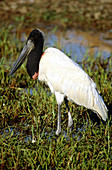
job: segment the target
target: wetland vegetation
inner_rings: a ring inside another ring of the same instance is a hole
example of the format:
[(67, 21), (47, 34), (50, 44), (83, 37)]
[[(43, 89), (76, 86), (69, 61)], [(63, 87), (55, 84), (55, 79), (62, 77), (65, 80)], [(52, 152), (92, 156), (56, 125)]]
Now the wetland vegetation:
[[(7, 23), (1, 22), (0, 31), (0, 169), (26, 169), (66, 169), (112, 169), (112, 94), (112, 58), (111, 54), (108, 58), (103, 58), (101, 53), (94, 57), (85, 53), (81, 62), (79, 63), (82, 67), (95, 82), (106, 105), (109, 111), (109, 119), (106, 123), (101, 120), (92, 112), (71, 102), (69, 103), (74, 123), (71, 134), (67, 126), (68, 117), (65, 104), (62, 105), (62, 133), (57, 137), (55, 134), (58, 108), (56, 103), (55, 96), (51, 94), (49, 88), (44, 84), (38, 81), (34, 82), (28, 75), (26, 71), (25, 64), (21, 67), (13, 77), (8, 76), (14, 62), (18, 56), (25, 42), (20, 42), (20, 31), (23, 27), (28, 28), (29, 26), (36, 17), (35, 13), (26, 17), (27, 13), (20, 15), (11, 15), (11, 18)], [(44, 12), (44, 22), (41, 17), (35, 22), (42, 20), (42, 25), (45, 25), (47, 21), (51, 22), (56, 13), (54, 11), (50, 20), (51, 13), (49, 14)], [(59, 20), (60, 16), (56, 15), (55, 21)], [(69, 19), (64, 21), (64, 25), (69, 22)], [(54, 7), (49, 5), (43, 11), (52, 7)], [(26, 30), (25, 38), (28, 34)], [(70, 53), (65, 53), (71, 57)], [(46, 5), (44, 2), (43, 9)], [(55, 46), (59, 47), (57, 43)], [(15, 22), (12, 18), (15, 18)], [(35, 24), (30, 27), (34, 27)], [(55, 28), (58, 29), (57, 25)]]

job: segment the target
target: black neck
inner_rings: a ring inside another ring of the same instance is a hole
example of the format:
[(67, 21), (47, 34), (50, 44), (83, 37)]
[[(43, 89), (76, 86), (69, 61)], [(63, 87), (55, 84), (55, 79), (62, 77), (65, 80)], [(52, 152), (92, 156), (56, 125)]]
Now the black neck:
[(41, 47), (38, 46), (33, 49), (30, 53), (28, 57), (27, 64), (26, 65), (27, 71), (30, 77), (31, 77), (36, 73), (34, 72), (38, 73), (39, 68), (39, 64), (41, 56), (43, 52), (42, 49), (43, 51), (43, 45), (39, 46)]

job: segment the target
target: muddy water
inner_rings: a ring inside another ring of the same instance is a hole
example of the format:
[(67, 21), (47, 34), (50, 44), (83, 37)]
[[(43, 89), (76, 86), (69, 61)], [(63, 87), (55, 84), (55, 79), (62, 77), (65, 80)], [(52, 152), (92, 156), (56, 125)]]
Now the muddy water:
[[(72, 57), (75, 61), (79, 61), (79, 62), (83, 59), (86, 54), (86, 56), (88, 55), (91, 57), (93, 57), (101, 55), (102, 58), (106, 58), (111, 56), (112, 50), (112, 39), (106, 40), (105, 40), (107, 36), (106, 34), (99, 32), (101, 33), (89, 32), (78, 31), (71, 29), (73, 30), (67, 30), (65, 31), (57, 29), (58, 30), (53, 31), (53, 29), (49, 30), (41, 28), (40, 28), (45, 34), (45, 48), (50, 47), (56, 47), (60, 49), (67, 54)], [(23, 32), (21, 34), (21, 41), (25, 41), (29, 31), (30, 33), (31, 29), (29, 30), (23, 30)]]

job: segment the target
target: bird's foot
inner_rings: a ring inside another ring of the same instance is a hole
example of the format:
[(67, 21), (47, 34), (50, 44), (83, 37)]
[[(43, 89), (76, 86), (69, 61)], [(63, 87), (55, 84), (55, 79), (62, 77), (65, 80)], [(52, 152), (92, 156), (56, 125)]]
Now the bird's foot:
[(57, 129), (56, 132), (57, 137), (61, 132), (61, 129)]

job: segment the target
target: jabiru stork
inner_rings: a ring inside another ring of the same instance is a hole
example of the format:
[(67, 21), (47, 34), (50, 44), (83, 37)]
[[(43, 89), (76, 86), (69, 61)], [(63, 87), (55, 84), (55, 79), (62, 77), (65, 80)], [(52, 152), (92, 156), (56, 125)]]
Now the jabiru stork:
[(50, 47), (48, 48), (43, 52), (44, 39), (45, 39), (44, 33), (39, 29), (33, 29), (35, 30), (31, 31), (29, 35), (25, 45), (20, 55), (14, 65), (9, 75), (12, 75), (24, 62), (27, 56), (28, 56), (27, 63), (26, 65), (27, 71), (30, 77), (35, 80), (38, 79), (41, 81), (45, 82), (49, 87), (52, 93), (56, 94), (55, 95), (58, 106), (58, 113), (57, 126), (56, 135), (60, 135), (58, 134), (61, 133), (61, 105), (64, 100), (65, 100), (66, 107), (68, 111), (68, 127), (71, 127), (73, 123), (72, 117), (70, 111), (68, 104), (68, 100), (72, 100), (74, 102), (79, 105), (85, 106), (86, 108), (90, 109), (103, 119), (105, 122), (107, 118), (107, 108), (101, 96), (100, 96), (95, 83), (93, 81), (83, 69), (76, 63), (69, 58), (69, 57), (59, 50), (55, 48)]

